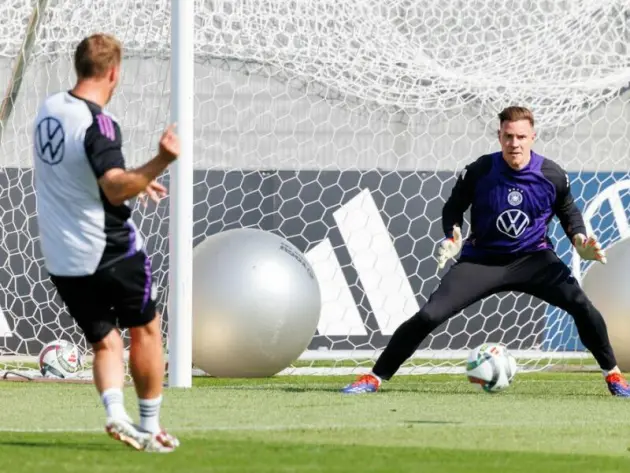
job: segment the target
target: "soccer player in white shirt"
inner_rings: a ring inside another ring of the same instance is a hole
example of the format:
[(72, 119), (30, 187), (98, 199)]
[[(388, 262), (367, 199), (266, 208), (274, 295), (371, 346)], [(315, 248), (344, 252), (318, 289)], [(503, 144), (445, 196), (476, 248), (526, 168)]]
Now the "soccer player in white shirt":
[[(57, 291), (94, 350), (94, 381), (106, 411), (106, 431), (110, 436), (139, 450), (169, 452), (179, 445), (179, 441), (160, 427), (159, 419), (164, 373), (163, 346), (150, 260), (143, 249), (143, 241), (132, 220), (127, 201), (133, 197), (147, 195), (155, 200), (165, 195), (166, 189), (154, 180), (179, 156), (179, 140), (171, 125), (160, 138), (158, 155), (137, 169), (126, 169), (120, 128), (115, 119), (104, 108), (110, 100), (119, 81), (122, 53), (121, 43), (114, 36), (95, 34), (83, 39), (76, 48), (74, 59), (77, 82), (72, 90), (59, 92), (46, 98), (39, 108), (33, 130), (34, 172), (40, 240), (46, 268)], [(139, 404), (140, 425), (134, 425), (125, 410), (122, 389), (124, 384), (123, 343), (119, 331), (128, 327), (131, 339), (130, 366)]]

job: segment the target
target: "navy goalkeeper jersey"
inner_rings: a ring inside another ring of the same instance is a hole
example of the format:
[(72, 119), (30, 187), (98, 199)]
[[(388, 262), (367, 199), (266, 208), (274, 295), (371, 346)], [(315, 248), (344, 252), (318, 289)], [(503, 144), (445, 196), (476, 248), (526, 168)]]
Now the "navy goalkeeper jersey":
[(532, 152), (529, 164), (521, 170), (514, 170), (507, 165), (500, 152), (482, 156), (467, 166), (460, 175), (443, 209), (442, 221), (444, 233), (451, 237), (454, 224), (462, 227), (465, 211), (470, 207), (470, 233), (462, 248), (461, 257), (482, 257), (490, 255), (521, 254), (554, 248), (547, 234), (549, 222), (557, 215), (565, 232), (571, 240), (576, 233), (586, 233), (583, 218), (572, 197), (568, 175), (556, 162)]

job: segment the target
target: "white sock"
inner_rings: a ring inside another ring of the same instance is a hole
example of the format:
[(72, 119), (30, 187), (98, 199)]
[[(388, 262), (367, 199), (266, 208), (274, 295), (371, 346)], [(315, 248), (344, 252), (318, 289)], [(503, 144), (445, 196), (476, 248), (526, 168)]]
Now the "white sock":
[(159, 397), (152, 399), (139, 399), (140, 425), (142, 428), (152, 433), (157, 433), (161, 431), (159, 420), (159, 413), (162, 400), (161, 394)]
[(109, 388), (102, 393), (101, 398), (103, 404), (108, 418), (121, 419), (128, 419), (129, 417), (126, 412), (124, 405), (124, 399), (122, 390), (118, 388)]
[(603, 372), (604, 377), (606, 377), (611, 374), (616, 373), (621, 373), (620, 368), (619, 370), (618, 366), (615, 366), (614, 368), (609, 371), (602, 370)]

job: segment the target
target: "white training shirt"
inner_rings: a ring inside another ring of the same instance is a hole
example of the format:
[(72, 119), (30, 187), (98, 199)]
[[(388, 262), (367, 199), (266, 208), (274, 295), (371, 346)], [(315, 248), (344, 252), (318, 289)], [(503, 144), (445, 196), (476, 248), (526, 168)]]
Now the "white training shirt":
[(60, 92), (49, 97), (41, 104), (34, 123), (33, 136), (34, 183), (37, 205), (37, 216), (41, 245), (47, 271), (54, 276), (86, 276), (142, 249), (142, 238), (130, 217), (131, 209), (126, 205), (114, 206), (107, 200), (98, 183), (98, 179), (108, 170), (114, 168), (125, 168), (120, 129), (114, 118), (95, 103), (79, 98), (68, 92)]

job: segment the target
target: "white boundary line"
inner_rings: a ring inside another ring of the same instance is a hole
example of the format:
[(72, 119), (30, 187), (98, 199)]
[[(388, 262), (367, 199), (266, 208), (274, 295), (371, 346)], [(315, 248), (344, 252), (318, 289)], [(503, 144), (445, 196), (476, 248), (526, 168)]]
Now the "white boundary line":
[[(332, 350), (323, 349), (319, 350), (306, 350), (298, 359), (302, 361), (334, 360), (376, 360), (383, 350)], [(514, 357), (519, 358), (535, 360), (554, 359), (582, 359), (591, 357), (590, 353), (579, 351), (545, 351), (533, 349), (527, 350), (509, 350)], [(435, 360), (466, 360), (471, 350), (417, 350), (410, 358), (410, 360), (414, 359)]]
[[(410, 359), (434, 360), (436, 364), (424, 363), (418, 366), (406, 366), (399, 369), (397, 375), (464, 374), (465, 370), (463, 366), (448, 366), (453, 361), (464, 362), (468, 356), (469, 350), (417, 350)], [(546, 352), (538, 350), (509, 350), (515, 358), (524, 362), (519, 365), (519, 372), (530, 372), (541, 371), (548, 367), (545, 363), (552, 364), (552, 360), (557, 362), (569, 359), (589, 359), (591, 355), (585, 352)], [(274, 376), (330, 376), (359, 375), (369, 373), (372, 368), (364, 366), (289, 366)], [(341, 361), (354, 360), (358, 362), (377, 359), (382, 350), (307, 350), (297, 360), (302, 361)], [(32, 356), (0, 356), (0, 363), (12, 364), (29, 363), (36, 361)], [(37, 370), (20, 368), (12, 370), (0, 370), (0, 377), (4, 377), (7, 372), (17, 373), (37, 379), (41, 378)], [(91, 369), (88, 369), (76, 375), (73, 379), (84, 380), (88, 381), (92, 379)], [(204, 371), (197, 369), (192, 369), (193, 376), (205, 376)], [(92, 357), (87, 356), (85, 361), (90, 362)], [(10, 379), (19, 379), (16, 375)], [(447, 366), (438, 366), (442, 363)], [(127, 359), (127, 351), (124, 358)]]
[[(368, 429), (406, 426), (409, 423), (401, 422), (396, 423), (349, 424), (323, 424), (319, 425), (315, 424), (277, 425), (271, 425), (265, 426), (261, 425), (225, 426), (218, 426), (175, 428), (169, 429), (175, 432), (187, 433), (200, 432), (225, 431), (279, 431), (302, 430), (354, 429)], [(11, 433), (105, 433), (104, 428), (66, 428), (22, 429), (4, 428), (0, 427), (0, 433), (4, 432)]]
[[(263, 425), (218, 426), (170, 428), (169, 430), (177, 434), (215, 432), (252, 432), (306, 430), (353, 430), (407, 428), (414, 426), (425, 428), (439, 427), (462, 428), (497, 427), (526, 427), (530, 428), (543, 427), (580, 426), (601, 425), (601, 419), (580, 419), (552, 422), (542, 422), (538, 419), (527, 421), (520, 420), (504, 422), (468, 422), (455, 419), (451, 422), (439, 419), (434, 421), (428, 420), (417, 424), (412, 421), (400, 421), (388, 423), (369, 423), (351, 424), (347, 423), (327, 424)], [(0, 428), (0, 433), (37, 433), (44, 434), (67, 433), (105, 433), (104, 428), (52, 428), (34, 429)], [(623, 419), (610, 419), (606, 421), (616, 425), (627, 425), (627, 420)]]
[[(319, 361), (376, 360), (384, 350), (337, 350), (319, 349), (317, 350), (306, 350), (298, 357), (298, 361)], [(533, 360), (584, 359), (592, 357), (588, 352), (564, 351), (546, 351), (532, 349), (528, 350), (509, 350), (513, 357)], [(410, 360), (416, 359), (431, 360), (466, 360), (470, 350), (417, 350), (410, 358)], [(37, 363), (37, 357), (29, 355), (3, 354), (0, 358), (0, 363)], [(84, 361), (91, 362), (93, 357), (87, 354)], [(123, 355), (128, 361), (128, 351)]]

